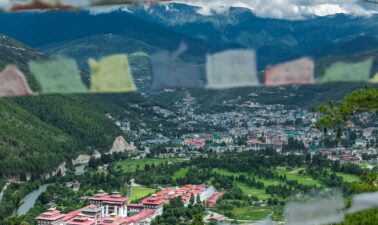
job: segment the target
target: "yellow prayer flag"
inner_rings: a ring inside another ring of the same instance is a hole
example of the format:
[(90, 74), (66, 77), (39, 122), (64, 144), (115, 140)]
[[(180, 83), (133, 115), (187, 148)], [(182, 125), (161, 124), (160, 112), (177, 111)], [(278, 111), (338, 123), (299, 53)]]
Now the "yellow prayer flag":
[(95, 61), (94, 59), (89, 59), (88, 63), (91, 69), (91, 86), (90, 88), (91, 92), (98, 92), (96, 93), (105, 92), (113, 92), (111, 93), (120, 92), (131, 92), (137, 90), (132, 77), (127, 55), (123, 54), (108, 56), (103, 58), (99, 61)]

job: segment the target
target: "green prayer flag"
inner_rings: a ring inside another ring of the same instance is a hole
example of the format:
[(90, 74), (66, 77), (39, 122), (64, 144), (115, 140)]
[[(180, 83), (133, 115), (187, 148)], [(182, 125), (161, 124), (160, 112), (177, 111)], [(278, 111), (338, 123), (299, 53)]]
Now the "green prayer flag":
[(73, 59), (62, 57), (58, 57), (49, 60), (41, 61), (30, 61), (28, 64), (30, 70), (34, 75), (41, 87), (41, 93), (49, 94), (54, 93), (85, 93), (88, 91), (86, 86), (82, 82), (77, 64), (77, 62)]
[(360, 62), (355, 63), (337, 62), (328, 67), (324, 75), (319, 81), (319, 83), (338, 82), (365, 82), (369, 81), (370, 74), (373, 62), (373, 58), (369, 58), (365, 60)]
[(108, 92), (112, 93), (119, 92), (128, 92), (135, 91), (136, 87), (132, 77), (127, 55), (123, 54), (119, 54), (105, 57), (98, 61), (91, 59), (88, 60), (91, 70), (91, 86), (90, 88), (91, 92)]

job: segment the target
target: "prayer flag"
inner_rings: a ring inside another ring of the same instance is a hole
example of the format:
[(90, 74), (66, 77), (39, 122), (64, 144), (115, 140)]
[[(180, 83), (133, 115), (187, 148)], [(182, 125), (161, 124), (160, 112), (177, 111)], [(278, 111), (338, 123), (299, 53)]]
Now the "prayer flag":
[(58, 57), (56, 58), (39, 62), (35, 61), (31, 61), (28, 63), (30, 71), (34, 74), (41, 87), (41, 92), (46, 94), (49, 93), (87, 93), (87, 88), (83, 83), (81, 79), (79, 71), (76, 60), (62, 57)]
[(127, 55), (123, 54), (119, 54), (117, 55), (113, 55), (102, 58), (100, 61), (95, 61), (93, 58), (88, 60), (91, 70), (91, 86), (90, 88), (91, 92), (103, 93), (130, 92), (135, 91), (136, 87), (133, 80), (129, 63)]
[(28, 84), (23, 73), (19, 71), (16, 67), (12, 65), (8, 65), (4, 70), (4, 71), (0, 73), (0, 96), (4, 97), (9, 96), (22, 96), (33, 95), (33, 93)]
[(298, 84), (314, 84), (314, 67), (315, 69), (314, 63), (311, 59), (307, 58), (302, 58), (297, 60), (296, 60), (277, 65), (267, 68), (265, 72), (265, 86), (280, 86)]
[(241, 87), (252, 86), (259, 86), (259, 80), (258, 82), (256, 63), (256, 58), (254, 50), (229, 50), (207, 56), (207, 81), (208, 83), (207, 88), (220, 89)]

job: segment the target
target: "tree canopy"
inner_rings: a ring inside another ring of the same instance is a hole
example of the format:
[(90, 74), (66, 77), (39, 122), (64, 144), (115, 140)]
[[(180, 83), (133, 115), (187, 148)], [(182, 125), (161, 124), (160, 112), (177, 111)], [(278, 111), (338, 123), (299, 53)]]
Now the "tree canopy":
[(330, 128), (337, 129), (337, 136), (340, 137), (341, 135), (341, 130), (349, 118), (358, 113), (365, 112), (369, 112), (378, 113), (378, 89), (367, 86), (365, 88), (352, 92), (344, 97), (340, 102), (336, 103), (334, 101), (330, 101), (329, 100), (327, 104), (323, 104), (318, 107), (318, 111), (322, 114), (321, 118), (316, 122), (316, 126), (326, 132)]

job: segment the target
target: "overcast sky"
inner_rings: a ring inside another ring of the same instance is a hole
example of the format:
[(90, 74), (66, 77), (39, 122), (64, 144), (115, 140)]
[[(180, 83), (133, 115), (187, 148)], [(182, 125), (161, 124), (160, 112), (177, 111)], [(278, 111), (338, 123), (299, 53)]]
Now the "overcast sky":
[(362, 0), (184, 0), (180, 1), (193, 5), (201, 7), (198, 12), (205, 15), (211, 14), (214, 12), (224, 12), (230, 7), (242, 7), (250, 9), (257, 15), (262, 17), (284, 19), (303, 19), (314, 15), (319, 16), (323, 16), (332, 15), (340, 13), (350, 14), (358, 16), (366, 16), (378, 12), (378, 6), (365, 3), (362, 3)]
[[(286, 19), (294, 20), (297, 19), (305, 19), (314, 16), (324, 16), (342, 13), (358, 16), (368, 16), (378, 12), (378, 6), (372, 5), (373, 4), (362, 3), (362, 0), (177, 0), (173, 2), (184, 2), (191, 5), (199, 7), (198, 13), (205, 15), (210, 15), (214, 13), (226, 13), (229, 7), (242, 7), (250, 9), (258, 16), (269, 18)], [(88, 4), (89, 0), (65, 0), (65, 2), (82, 6)], [(10, 0), (0, 0), (0, 6), (9, 6)], [(103, 12), (110, 11), (96, 8), (94, 11)], [(19, 0), (23, 2), (27, 0)]]

